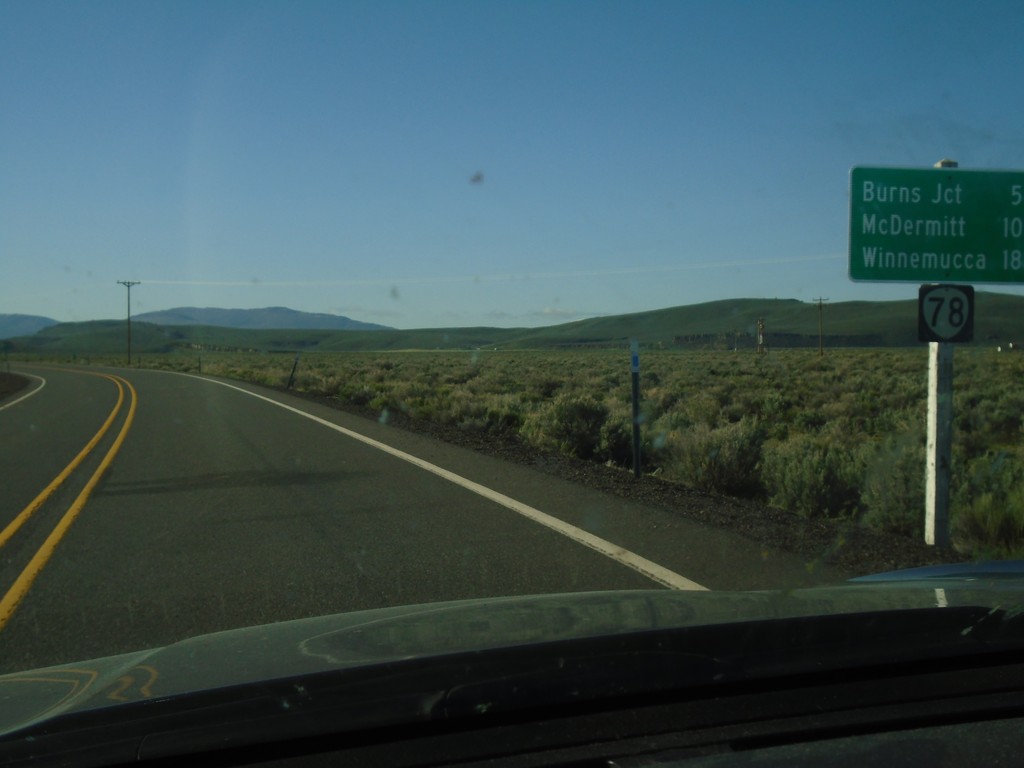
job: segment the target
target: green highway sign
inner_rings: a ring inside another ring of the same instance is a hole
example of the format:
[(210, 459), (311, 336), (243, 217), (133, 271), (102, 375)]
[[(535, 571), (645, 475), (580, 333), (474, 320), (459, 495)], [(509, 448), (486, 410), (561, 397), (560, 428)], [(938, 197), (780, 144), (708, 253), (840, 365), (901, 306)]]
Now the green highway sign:
[(979, 171), (950, 168), (854, 167), (851, 172), (849, 245), (850, 249), (849, 275), (855, 281), (901, 282), (1024, 283), (1024, 171)]

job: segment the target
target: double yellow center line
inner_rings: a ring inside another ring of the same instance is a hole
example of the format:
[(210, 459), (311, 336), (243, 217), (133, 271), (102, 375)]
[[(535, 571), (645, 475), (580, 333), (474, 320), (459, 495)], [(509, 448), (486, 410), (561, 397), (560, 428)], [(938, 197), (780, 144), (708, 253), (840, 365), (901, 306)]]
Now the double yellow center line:
[(124, 404), (126, 387), (131, 399), (126, 417), (118, 434), (97, 468), (76, 498), (4, 596), (0, 600), (0, 631), (6, 625), (38, 576), (50, 559), (58, 545), (83, 508), (89, 497), (118, 452), (133, 422), (138, 395), (130, 382), (118, 376), (106, 374), (89, 374), (101, 376), (113, 382), (118, 388), (117, 402), (100, 429), (77, 455), (0, 533), (0, 549), (5, 545), (34, 513), (40, 509), (47, 500), (91, 453), (113, 425)]

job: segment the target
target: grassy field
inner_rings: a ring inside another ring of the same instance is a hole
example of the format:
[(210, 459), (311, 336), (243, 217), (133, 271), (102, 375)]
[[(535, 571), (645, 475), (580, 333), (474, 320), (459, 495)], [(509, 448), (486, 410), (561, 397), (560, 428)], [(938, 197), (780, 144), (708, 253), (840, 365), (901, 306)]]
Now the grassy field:
[[(873, 528), (916, 537), (923, 536), (927, 350), (831, 350), (822, 358), (813, 350), (714, 352), (644, 351), (641, 364), (642, 434), (645, 471), (684, 484), (725, 494), (758, 498), (801, 515), (853, 519)], [(627, 468), (631, 462), (631, 384), (628, 350), (303, 353), (296, 370), (292, 388), (371, 410), (385, 421), (391, 412), (485, 434), (515, 437), (533, 445)], [(1024, 449), (1021, 442), (1024, 411), (1024, 354), (959, 348), (955, 363), (955, 414), (952, 513), (955, 546), (978, 556), (1024, 555)], [(143, 356), (141, 365), (201, 372), (280, 387), (288, 383), (295, 357), (290, 354), (205, 353)]]

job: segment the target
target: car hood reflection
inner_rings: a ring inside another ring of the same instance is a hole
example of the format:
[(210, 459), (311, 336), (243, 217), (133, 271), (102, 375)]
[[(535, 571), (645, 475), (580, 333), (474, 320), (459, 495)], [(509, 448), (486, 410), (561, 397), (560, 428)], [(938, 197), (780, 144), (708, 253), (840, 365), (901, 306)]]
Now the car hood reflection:
[(295, 620), (198, 636), (155, 649), (0, 676), (0, 734), (10, 733), (58, 716), (262, 682), (477, 651), (680, 628), (816, 616), (968, 606), (1017, 611), (1024, 588), (1022, 577), (1010, 578), (1005, 571), (989, 576), (976, 565), (965, 578), (955, 570), (908, 581), (897, 574), (871, 582), (790, 591), (732, 592), (616, 591), (479, 599), (388, 608)]

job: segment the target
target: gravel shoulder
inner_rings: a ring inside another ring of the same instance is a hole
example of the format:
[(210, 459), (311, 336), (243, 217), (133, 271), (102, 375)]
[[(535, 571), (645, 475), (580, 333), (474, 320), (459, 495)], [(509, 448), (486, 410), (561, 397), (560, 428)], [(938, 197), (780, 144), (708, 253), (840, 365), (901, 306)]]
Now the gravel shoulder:
[[(389, 423), (392, 427), (430, 436), (445, 442), (518, 464), (532, 467), (538, 471), (614, 495), (666, 509), (682, 518), (742, 535), (763, 547), (796, 554), (808, 560), (824, 562), (852, 576), (926, 565), (963, 561), (970, 558), (952, 549), (938, 549), (908, 537), (875, 531), (851, 520), (808, 519), (752, 499), (735, 498), (702, 491), (647, 475), (637, 480), (630, 471), (554, 453), (545, 453), (525, 444), (514, 435), (501, 435), (463, 430), (453, 426), (411, 419), (400, 413), (390, 413)], [(291, 391), (292, 395), (302, 396), (333, 408), (376, 420), (379, 415), (367, 409), (344, 405), (333, 399), (307, 395)]]
[(12, 396), (26, 387), (30, 383), (28, 379), (17, 374), (4, 372), (0, 372), (0, 401)]

